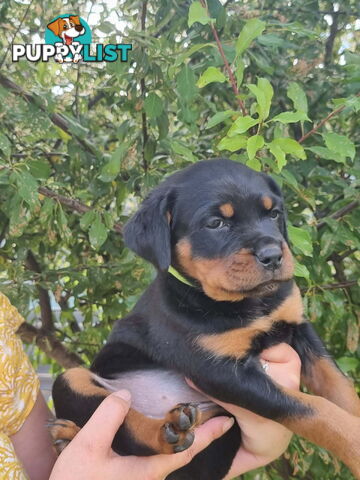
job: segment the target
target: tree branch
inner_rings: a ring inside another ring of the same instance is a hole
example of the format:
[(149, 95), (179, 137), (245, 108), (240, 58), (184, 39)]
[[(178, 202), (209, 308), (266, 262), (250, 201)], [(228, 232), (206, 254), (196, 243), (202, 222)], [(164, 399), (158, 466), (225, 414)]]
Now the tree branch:
[[(336, 219), (340, 218), (344, 216), (359, 206), (360, 202), (358, 200), (354, 200), (329, 216), (329, 218)], [(318, 230), (322, 228), (326, 225), (326, 221), (321, 221), (315, 226)]]
[[(244, 117), (247, 113), (244, 103), (239, 97), (240, 93), (237, 86), (236, 80), (226, 57), (219, 37), (216, 29), (213, 23), (211, 23), (210, 26), (214, 37), (218, 47), (219, 52), (222, 58), (233, 90), (236, 96), (238, 103)], [(209, 12), (205, 0), (200, 0), (201, 5), (206, 9), (209, 15)]]
[(5, 88), (15, 94), (21, 97), (33, 105), (34, 105), (49, 116), (50, 120), (58, 127), (66, 133), (76, 139), (82, 146), (85, 150), (95, 156), (98, 156), (98, 153), (95, 148), (90, 142), (85, 139), (81, 138), (75, 134), (71, 132), (70, 127), (68, 124), (68, 120), (62, 115), (57, 113), (49, 113), (46, 107), (43, 103), (41, 98), (34, 94), (28, 92), (0, 72), (0, 84)]
[[(51, 306), (49, 295), (47, 290), (37, 284), (37, 288), (39, 295), (40, 310), (41, 314), (42, 330), (46, 332), (54, 332), (54, 327)], [(31, 250), (28, 250), (28, 252), (25, 264), (28, 269), (41, 275), (41, 270), (40, 266)]]
[[(38, 190), (39, 193), (49, 198), (56, 200), (61, 204), (71, 210), (78, 213), (83, 214), (93, 209), (88, 206), (75, 199), (66, 197), (51, 190), (45, 187), (39, 187)], [(114, 223), (113, 229), (116, 233), (122, 234), (122, 228), (123, 230), (122, 224), (118, 223)]]
[(84, 363), (80, 356), (70, 351), (57, 339), (53, 333), (45, 332), (41, 329), (39, 329), (25, 322), (19, 328), (17, 332), (23, 342), (30, 344), (34, 343), (48, 356), (53, 359), (63, 367), (68, 368), (79, 366)]
[(330, 33), (325, 46), (325, 52), (324, 65), (327, 66), (331, 64), (335, 39), (338, 32), (339, 16), (339, 12), (333, 11), (331, 14), (332, 20), (332, 24), (330, 28)]

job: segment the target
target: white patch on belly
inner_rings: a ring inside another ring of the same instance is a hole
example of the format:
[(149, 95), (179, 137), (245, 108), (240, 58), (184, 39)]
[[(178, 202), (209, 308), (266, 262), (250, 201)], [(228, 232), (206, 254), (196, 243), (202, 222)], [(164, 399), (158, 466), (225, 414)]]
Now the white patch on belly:
[(201, 394), (189, 387), (185, 381), (183, 376), (175, 372), (157, 369), (152, 370), (140, 370), (121, 373), (115, 379), (105, 379), (93, 373), (94, 380), (111, 392), (122, 389), (126, 389), (130, 391), (132, 395), (132, 408), (150, 417), (161, 418), (178, 403), (203, 402), (208, 402), (209, 400)]

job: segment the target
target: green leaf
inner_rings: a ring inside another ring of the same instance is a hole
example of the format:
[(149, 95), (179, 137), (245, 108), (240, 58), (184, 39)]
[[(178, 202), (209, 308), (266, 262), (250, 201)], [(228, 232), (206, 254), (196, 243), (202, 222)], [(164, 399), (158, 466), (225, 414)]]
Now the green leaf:
[(255, 156), (258, 150), (260, 150), (264, 145), (264, 140), (263, 136), (259, 135), (255, 135), (247, 139), (247, 153), (250, 161), (251, 160), (255, 157)]
[(146, 113), (149, 118), (155, 118), (159, 116), (160, 116), (163, 110), (163, 102), (161, 98), (155, 93), (154, 92), (150, 92), (148, 96), (146, 98), (144, 102), (144, 109)]
[(245, 148), (247, 143), (247, 137), (243, 135), (237, 135), (230, 138), (229, 137), (225, 137), (221, 140), (217, 146), (218, 150), (228, 150), (232, 152), (236, 151), (242, 148)]
[(9, 140), (6, 135), (0, 132), (0, 149), (6, 157), (9, 157), (11, 152), (11, 144)]
[(104, 224), (102, 223), (100, 214), (96, 213), (95, 219), (90, 228), (89, 233), (89, 239), (91, 244), (94, 249), (98, 250), (103, 244), (106, 241), (108, 233), (106, 228)]
[(95, 220), (96, 216), (96, 212), (92, 210), (89, 211), (83, 214), (80, 220), (80, 227), (83, 229), (81, 230), (87, 231), (90, 226)]
[(196, 84), (199, 88), (201, 88), (213, 82), (223, 82), (227, 81), (225, 76), (218, 68), (214, 67), (208, 67), (205, 72), (201, 75)]
[(194, 98), (198, 91), (198, 87), (196, 85), (196, 78), (192, 68), (191, 69), (189, 65), (185, 65), (178, 74), (176, 78), (177, 86), (177, 91), (179, 92), (181, 100), (190, 101)]
[(290, 240), (295, 247), (304, 255), (312, 257), (313, 249), (312, 240), (310, 235), (308, 231), (303, 228), (300, 228), (289, 225), (288, 230)]
[(339, 156), (344, 157), (348, 157), (352, 160), (354, 160), (355, 154), (355, 147), (353, 142), (344, 135), (340, 135), (336, 133), (331, 132), (329, 133), (323, 133), (322, 135), (324, 139), (325, 143), (329, 150), (336, 152)]
[(119, 173), (121, 168), (121, 164), (128, 150), (129, 146), (129, 142), (122, 142), (116, 149), (113, 153), (109, 161), (102, 168), (99, 177), (100, 180), (104, 182), (110, 182), (116, 178)]
[(205, 129), (207, 129), (211, 128), (226, 120), (234, 115), (238, 115), (236, 114), (238, 113), (232, 110), (227, 110), (222, 112), (218, 112), (209, 119)]
[(38, 205), (39, 201), (38, 196), (38, 185), (36, 179), (27, 171), (20, 172), (14, 172), (11, 177), (15, 180), (18, 190), (18, 194), (28, 205), (31, 210)]
[(310, 273), (306, 266), (299, 263), (295, 260), (294, 276), (299, 277), (305, 278), (305, 279), (309, 280), (310, 276)]
[(239, 117), (233, 124), (227, 133), (227, 137), (231, 137), (237, 134), (243, 133), (253, 126), (259, 123), (259, 119), (253, 119), (252, 117), (248, 116), (242, 116), (244, 117)]
[(259, 116), (259, 121), (265, 120), (269, 115), (270, 108), (273, 95), (273, 88), (268, 80), (264, 78), (259, 78), (257, 84), (258, 85), (252, 84), (248, 84), (247, 86), (251, 92), (255, 95), (258, 105), (257, 109)]
[(210, 23), (213, 19), (210, 18), (206, 10), (201, 4), (199, 1), (196, 1), (191, 4), (189, 11), (188, 20), (188, 26), (191, 27), (194, 23), (198, 22), (202, 24), (203, 25)]
[(328, 160), (333, 160), (339, 163), (345, 163), (345, 159), (343, 156), (339, 156), (336, 152), (332, 151), (325, 147), (317, 146), (313, 147), (309, 147), (306, 149), (312, 152), (321, 158)]
[(254, 170), (260, 172), (262, 168), (262, 165), (260, 161), (255, 157), (246, 162), (246, 166), (253, 169)]
[(204, 43), (200, 44), (196, 44), (194, 45), (184, 52), (182, 54), (178, 55), (174, 63), (174, 67), (180, 65), (189, 57), (194, 53), (195, 53), (201, 50), (206, 47), (217, 48), (215, 44), (209, 43)]
[(40, 159), (33, 159), (29, 161), (28, 160), (27, 164), (30, 170), (31, 175), (36, 178), (39, 179), (46, 179), (50, 176), (51, 172), (51, 168), (48, 161)]
[(308, 109), (308, 105), (307, 98), (305, 93), (298, 83), (294, 82), (290, 82), (290, 83), (287, 90), (287, 96), (292, 100), (294, 107), (295, 110), (303, 112), (307, 115)]
[(236, 54), (241, 55), (250, 45), (255, 38), (262, 34), (266, 27), (266, 23), (256, 18), (254, 18), (247, 21), (240, 34), (236, 43)]
[(242, 58), (241, 57), (237, 59), (236, 64), (235, 77), (236, 75), (237, 87), (239, 88), (241, 86), (243, 79), (245, 64)]
[(280, 122), (284, 124), (293, 123), (295, 123), (299, 121), (310, 121), (310, 120), (306, 114), (307, 113), (300, 111), (296, 111), (298, 112), (283, 112), (277, 115), (270, 120), (271, 122), (276, 121)]
[(284, 153), (289, 154), (290, 154), (296, 158), (298, 158), (302, 160), (306, 159), (306, 154), (304, 149), (301, 144), (299, 144), (296, 140), (289, 138), (285, 137), (287, 138), (278, 138), (274, 139), (271, 143), (278, 146), (282, 149)]
[(347, 373), (351, 371), (356, 371), (360, 364), (360, 360), (354, 357), (348, 357), (344, 356), (336, 360), (337, 363), (341, 370), (345, 373)]
[(191, 150), (190, 149), (179, 142), (175, 140), (171, 140), (171, 149), (177, 154), (183, 157), (189, 161), (191, 162), (195, 162), (196, 160)]
[(276, 160), (279, 171), (281, 172), (282, 168), (287, 164), (285, 153), (284, 152), (279, 145), (275, 143), (275, 140), (268, 145), (270, 151), (274, 156)]

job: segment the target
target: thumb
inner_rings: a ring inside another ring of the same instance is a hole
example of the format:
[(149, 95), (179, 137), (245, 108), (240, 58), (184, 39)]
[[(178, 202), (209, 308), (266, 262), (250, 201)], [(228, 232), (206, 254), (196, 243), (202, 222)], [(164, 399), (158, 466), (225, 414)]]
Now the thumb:
[(91, 439), (92, 448), (98, 448), (107, 450), (111, 448), (112, 441), (117, 431), (124, 421), (130, 407), (131, 395), (129, 391), (125, 390), (121, 390), (106, 397), (96, 410), (89, 420), (76, 436), (77, 439), (89, 444), (89, 439)]

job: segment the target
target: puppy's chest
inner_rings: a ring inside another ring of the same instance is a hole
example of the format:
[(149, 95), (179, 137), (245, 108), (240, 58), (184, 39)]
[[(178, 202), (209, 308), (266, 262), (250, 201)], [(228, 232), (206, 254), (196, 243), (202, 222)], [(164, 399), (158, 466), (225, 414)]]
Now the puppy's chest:
[(197, 336), (195, 343), (198, 348), (211, 355), (217, 357), (224, 357), (243, 358), (249, 353), (259, 352), (264, 348), (284, 341), (290, 344), (292, 336), (293, 329), (304, 321), (302, 301), (299, 290), (295, 285), (293, 290), (289, 296), (276, 308), (267, 315), (261, 315), (255, 318), (244, 326), (237, 328), (231, 328), (219, 333), (204, 334)]

